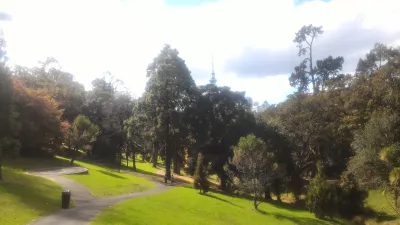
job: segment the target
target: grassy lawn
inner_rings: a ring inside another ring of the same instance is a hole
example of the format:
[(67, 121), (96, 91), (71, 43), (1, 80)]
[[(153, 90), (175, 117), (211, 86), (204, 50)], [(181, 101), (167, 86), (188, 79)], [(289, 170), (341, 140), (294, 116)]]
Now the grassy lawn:
[[(99, 166), (78, 161), (75, 161), (75, 164), (89, 169), (89, 174), (66, 175), (66, 177), (75, 180), (83, 185), (88, 188), (95, 197), (114, 196), (128, 193), (144, 191), (153, 188), (155, 185), (143, 178), (137, 177), (132, 176), (124, 173), (120, 173), (114, 170)], [(69, 159), (59, 157), (58, 158), (67, 160)]]
[(313, 215), (306, 211), (286, 208), (282, 205), (275, 205), (264, 203), (260, 205), (261, 213), (252, 209), (252, 202), (244, 199), (236, 198), (214, 193), (206, 196), (198, 194), (196, 190), (184, 187), (177, 187), (166, 192), (145, 197), (129, 200), (112, 207), (108, 208), (99, 214), (93, 221), (92, 225), (113, 224), (136, 224), (140, 225), (153, 224), (205, 224), (209, 225), (216, 224), (237, 225), (241, 224), (245, 225), (250, 224), (305, 224), (309, 225), (316, 224), (332, 224), (329, 222), (315, 219)]
[(369, 190), (369, 195), (367, 201), (367, 206), (372, 209), (376, 212), (376, 218), (372, 218), (368, 220), (369, 225), (370, 224), (382, 224), (389, 225), (400, 224), (400, 219), (395, 212), (388, 203), (384, 195), (378, 190), (371, 190), (370, 192)]
[[(136, 172), (137, 172), (150, 175), (156, 175), (156, 172), (159, 170), (163, 170), (165, 169), (164, 164), (161, 159), (158, 159), (157, 166), (157, 168), (153, 168), (151, 163), (149, 163), (145, 161), (143, 161), (141, 156), (137, 155), (135, 159), (136, 168)], [(125, 167), (128, 167), (128, 169), (133, 167), (133, 162), (131, 157), (129, 157), (128, 162), (128, 166), (126, 162), (125, 155), (124, 158), (121, 162), (121, 165)]]
[(40, 168), (44, 166), (48, 166), (47, 162), (54, 165), (58, 163), (57, 161), (51, 162), (50, 158), (48, 161), (39, 163), (32, 160), (14, 160), (15, 165), (11, 162), (7, 162), (7, 165), (3, 167), (4, 182), (0, 182), (0, 225), (11, 225), (26, 224), (39, 217), (51, 214), (59, 210), (61, 206), (61, 194), (62, 188), (52, 181), (42, 178), (25, 174), (22, 169)]

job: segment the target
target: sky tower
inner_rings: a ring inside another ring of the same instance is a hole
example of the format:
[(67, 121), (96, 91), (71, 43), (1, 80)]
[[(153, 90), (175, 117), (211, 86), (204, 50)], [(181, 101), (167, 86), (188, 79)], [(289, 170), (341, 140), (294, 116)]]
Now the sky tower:
[(213, 53), (212, 55), (212, 70), (211, 75), (210, 84), (216, 85), (216, 81), (217, 81), (215, 77), (214, 66)]

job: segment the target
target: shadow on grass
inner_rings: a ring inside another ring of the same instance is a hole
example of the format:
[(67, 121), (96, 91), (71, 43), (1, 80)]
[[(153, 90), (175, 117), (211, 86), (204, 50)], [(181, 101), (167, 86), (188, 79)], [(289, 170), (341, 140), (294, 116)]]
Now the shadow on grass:
[(378, 211), (374, 211), (374, 210), (368, 207), (366, 210), (365, 216), (366, 218), (375, 220), (377, 222), (386, 222), (393, 221), (399, 219), (399, 217), (395, 215), (391, 215), (385, 212)]
[(8, 159), (4, 160), (4, 165), (8, 167), (25, 171), (30, 170), (34, 170), (51, 168), (58, 167), (69, 167), (71, 162), (53, 157), (36, 157), (26, 158), (20, 157), (18, 158), (12, 159)]
[(102, 170), (95, 170), (103, 174), (116, 178), (123, 179), (128, 179), (124, 177), (113, 173)]
[[(61, 190), (56, 184), (52, 184), (52, 182), (41, 178), (29, 175), (21, 174), (21, 172), (17, 172), (12, 169), (4, 168), (4, 177), (5, 181), (0, 182), (0, 193), (6, 193), (6, 195), (12, 195), (16, 200), (17, 204), (22, 204), (26, 206), (26, 209), (35, 210), (38, 214), (42, 215), (46, 215), (53, 212), (58, 211), (61, 207)], [(57, 194), (56, 196), (53, 194)]]
[[(296, 224), (307, 225), (317, 225), (321, 224), (321, 220), (311, 218), (297, 217), (293, 217), (276, 213), (269, 213), (263, 210), (259, 209), (257, 209), (258, 212), (264, 215), (272, 216), (273, 217), (279, 220), (287, 220), (292, 222)], [(329, 223), (330, 222), (335, 224), (339, 224), (344, 225), (346, 224), (336, 220), (324, 220)]]
[(208, 194), (200, 194), (203, 196), (209, 197), (215, 199), (217, 199), (218, 200), (234, 206), (241, 208), (242, 208), (244, 207), (235, 204), (229, 201), (218, 197), (214, 195)]

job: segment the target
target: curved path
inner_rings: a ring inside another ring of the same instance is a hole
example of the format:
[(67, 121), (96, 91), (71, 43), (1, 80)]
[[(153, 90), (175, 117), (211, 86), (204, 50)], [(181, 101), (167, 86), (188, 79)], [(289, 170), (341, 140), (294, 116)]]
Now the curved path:
[[(86, 187), (75, 181), (61, 176), (61, 175), (72, 174), (80, 174), (89, 172), (86, 168), (80, 167), (70, 167), (66, 168), (54, 168), (49, 170), (35, 171), (31, 171), (27, 173), (29, 174), (44, 177), (57, 183), (64, 188), (71, 191), (71, 196), (75, 203), (75, 207), (70, 209), (63, 209), (56, 213), (46, 217), (40, 218), (29, 225), (88, 225), (94, 217), (101, 211), (106, 208), (125, 200), (157, 193), (165, 191), (171, 188), (171, 186), (167, 186), (159, 182), (153, 180), (151, 176), (126, 171), (122, 171), (135, 176), (139, 176), (145, 178), (154, 183), (156, 187), (148, 191), (132, 193), (123, 195), (99, 198), (95, 198)], [(61, 192), (60, 197), (61, 199)]]

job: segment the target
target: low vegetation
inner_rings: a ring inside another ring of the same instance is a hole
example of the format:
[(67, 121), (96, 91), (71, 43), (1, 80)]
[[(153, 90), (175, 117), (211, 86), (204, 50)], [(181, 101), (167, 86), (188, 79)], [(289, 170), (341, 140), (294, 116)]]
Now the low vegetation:
[(13, 160), (12, 162), (8, 162), (3, 171), (4, 182), (0, 182), (0, 225), (24, 225), (40, 217), (48, 215), (61, 209), (61, 200), (60, 195), (62, 188), (54, 182), (43, 178), (25, 174), (25, 169), (37, 169), (48, 166), (59, 165), (60, 161), (46, 160), (41, 161), (37, 160)]
[(320, 220), (315, 218), (308, 212), (303, 210), (299, 210), (279, 204), (275, 205), (267, 203), (259, 205), (259, 211), (254, 210), (252, 201), (240, 198), (232, 197), (215, 193), (201, 195), (194, 189), (182, 187), (178, 187), (163, 193), (126, 201), (103, 211), (93, 221), (92, 225), (113, 224), (135, 224), (139, 225), (150, 224), (190, 224), (229, 225), (233, 224), (237, 225), (258, 224), (302, 224), (313, 225), (343, 223), (340, 221), (331, 222)]
[(112, 169), (78, 161), (75, 161), (75, 164), (89, 169), (89, 173), (85, 174), (67, 175), (68, 178), (75, 180), (83, 185), (89, 189), (92, 194), (96, 197), (113, 196), (142, 191), (150, 189), (154, 187), (154, 184), (143, 178), (137, 177), (127, 174), (118, 172)]

